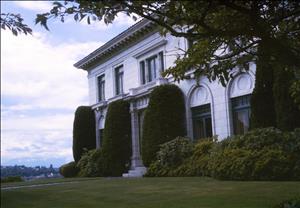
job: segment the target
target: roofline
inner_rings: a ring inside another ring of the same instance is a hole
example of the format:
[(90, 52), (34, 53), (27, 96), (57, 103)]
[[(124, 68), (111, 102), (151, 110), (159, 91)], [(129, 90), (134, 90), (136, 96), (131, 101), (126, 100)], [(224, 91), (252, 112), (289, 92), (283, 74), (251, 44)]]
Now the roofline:
[(141, 20), (124, 31), (107, 42), (91, 53), (74, 64), (73, 66), (77, 68), (87, 70), (87, 65), (97, 59), (99, 59), (104, 55), (111, 51), (111, 50), (116, 48), (121, 44), (125, 42), (125, 40), (129, 39), (139, 31), (155, 24), (146, 19)]

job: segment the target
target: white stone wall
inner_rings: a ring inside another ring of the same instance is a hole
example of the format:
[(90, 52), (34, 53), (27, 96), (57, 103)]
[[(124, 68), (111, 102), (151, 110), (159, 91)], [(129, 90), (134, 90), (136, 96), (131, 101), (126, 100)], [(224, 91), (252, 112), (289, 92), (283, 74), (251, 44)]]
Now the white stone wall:
[[(90, 71), (88, 76), (90, 105), (93, 105), (97, 103), (97, 77), (105, 72), (105, 99), (108, 100), (115, 96), (114, 81), (114, 68), (119, 65), (123, 64), (124, 75), (123, 80), (124, 84), (123, 88), (125, 94), (129, 93), (129, 89), (140, 87), (139, 61), (145, 58), (162, 51), (164, 52), (164, 66), (167, 68), (173, 65), (176, 58), (176, 54), (181, 53), (177, 48), (187, 49), (187, 41), (182, 38), (178, 38), (168, 35), (165, 37), (160, 36), (159, 33), (155, 33), (113, 57)], [(212, 126), (214, 135), (218, 135), (221, 140), (231, 134), (231, 130), (230, 97), (245, 95), (252, 92), (254, 85), (254, 81), (255, 65), (251, 65), (249, 75), (241, 75), (229, 83), (229, 84), (226, 88), (216, 81), (211, 83), (203, 76), (197, 84), (195, 80), (185, 80), (175, 84), (181, 88), (185, 96), (187, 112), (187, 120), (188, 136), (192, 137), (192, 127), (190, 111), (190, 98), (194, 90), (200, 85), (206, 90), (207, 98), (206, 102), (211, 103), (212, 117)]]

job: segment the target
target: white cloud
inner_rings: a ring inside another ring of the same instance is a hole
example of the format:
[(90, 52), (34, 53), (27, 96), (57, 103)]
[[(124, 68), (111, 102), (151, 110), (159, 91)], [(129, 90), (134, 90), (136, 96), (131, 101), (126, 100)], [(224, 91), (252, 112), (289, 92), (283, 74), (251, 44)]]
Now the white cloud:
[(17, 37), (13, 36), (10, 31), (1, 31), (1, 124), (1, 161), (5, 164), (14, 162), (21, 164), (32, 164), (39, 161), (60, 161), (59, 164), (72, 160), (72, 130), (75, 108), (80, 105), (87, 105), (88, 86), (87, 85), (87, 73), (82, 70), (74, 68), (73, 64), (85, 55), (90, 53), (102, 44), (101, 42), (91, 42), (81, 43), (75, 42), (56, 45), (52, 45), (43, 34), (35, 34), (32, 36), (21, 35)]
[(52, 6), (52, 2), (50, 1), (14, 1), (14, 2), (17, 6), (25, 9), (30, 10), (37, 12), (49, 12), (51, 10)]
[[(90, 27), (91, 29), (96, 30), (102, 31), (114, 27), (128, 26), (128, 27), (136, 23), (138, 21), (135, 21), (130, 17), (123, 13), (119, 13), (118, 15), (113, 22), (113, 24), (109, 24), (107, 25), (103, 22), (105, 21), (91, 21), (91, 23), (90, 25), (88, 24), (86, 19), (84, 19), (81, 21), (80, 22), (81, 25)], [(69, 22), (70, 21), (71, 23), (71, 20), (67, 21)]]

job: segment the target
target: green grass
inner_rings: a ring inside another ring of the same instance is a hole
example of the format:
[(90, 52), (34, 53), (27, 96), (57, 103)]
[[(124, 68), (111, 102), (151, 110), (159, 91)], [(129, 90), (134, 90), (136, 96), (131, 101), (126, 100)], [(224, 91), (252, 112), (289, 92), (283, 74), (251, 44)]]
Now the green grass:
[(219, 181), (207, 178), (194, 177), (186, 178), (141, 178), (137, 179), (111, 178), (98, 178), (90, 180), (83, 180), (73, 179), (77, 183), (70, 183), (48, 186), (31, 188), (25, 187), (19, 189), (7, 190), (1, 190), (1, 207), (6, 208), (30, 207), (31, 208), (62, 208), (78, 208), (82, 208), (86, 207), (91, 208), (95, 207), (100, 208), (110, 207), (115, 208), (148, 208), (152, 207), (159, 208), (163, 207), (170, 208), (193, 208), (214, 208), (218, 207), (227, 208), (250, 208), (271, 207), (283, 200), (300, 194), (300, 182), (247, 182)]

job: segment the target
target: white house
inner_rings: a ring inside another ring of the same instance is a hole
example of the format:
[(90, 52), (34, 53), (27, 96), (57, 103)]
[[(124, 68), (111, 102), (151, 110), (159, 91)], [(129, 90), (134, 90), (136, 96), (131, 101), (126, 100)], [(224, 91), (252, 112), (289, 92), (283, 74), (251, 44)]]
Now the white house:
[(98, 149), (101, 144), (105, 118), (108, 104), (113, 101), (120, 99), (125, 99), (129, 101), (131, 107), (132, 141), (132, 166), (128, 176), (137, 176), (142, 174), (145, 170), (142, 163), (140, 155), (140, 139), (142, 123), (143, 123), (144, 109), (147, 108), (149, 94), (154, 87), (163, 84), (173, 83), (179, 86), (185, 96), (186, 110), (186, 120), (187, 136), (193, 139), (197, 139), (214, 135), (218, 135), (220, 139), (224, 138), (230, 135), (243, 133), (248, 130), (249, 126), (250, 102), (250, 96), (254, 87), (254, 82), (255, 64), (250, 65), (250, 71), (243, 73), (237, 73), (227, 86), (223, 87), (218, 81), (210, 82), (204, 76), (197, 81), (194, 79), (185, 80), (178, 83), (173, 81), (172, 77), (166, 78), (161, 77), (160, 73), (169, 67), (173, 65), (176, 58), (175, 54), (180, 53), (179, 48), (186, 50), (188, 46), (187, 40), (183, 38), (178, 38), (170, 35), (162, 36), (158, 33), (156, 25), (145, 19), (140, 21), (117, 36), (81, 60), (74, 64), (75, 67), (88, 71), (89, 95), (89, 101), (96, 116), (96, 142)]

